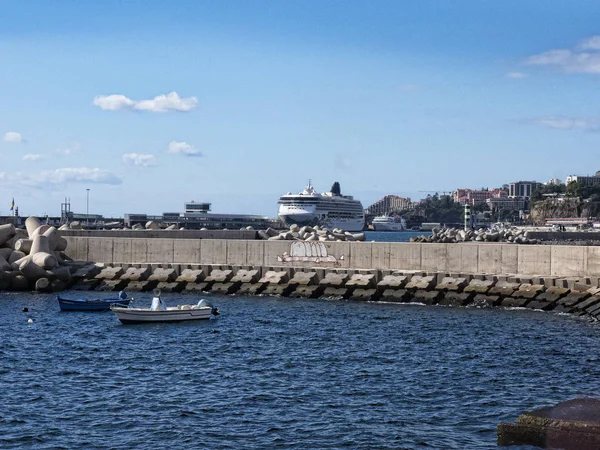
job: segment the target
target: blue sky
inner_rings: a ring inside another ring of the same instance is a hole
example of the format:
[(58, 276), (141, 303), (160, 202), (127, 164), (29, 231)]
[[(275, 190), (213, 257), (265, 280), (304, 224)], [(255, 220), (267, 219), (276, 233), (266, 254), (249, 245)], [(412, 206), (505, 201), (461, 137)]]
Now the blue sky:
[(594, 1), (335, 1), (94, 1), (0, 1), (0, 200), (0, 214), (7, 214), (13, 196), (21, 214), (60, 214), (60, 201), (69, 196), (73, 211), (86, 212), (86, 189), (90, 188), (90, 212), (113, 216), (136, 212), (156, 213), (182, 211), (184, 201), (212, 201), (213, 211), (276, 215), (279, 195), (302, 190), (310, 177), (317, 189), (325, 191), (338, 180), (343, 192), (361, 199), (365, 207), (388, 193), (419, 199), (429, 190), (450, 190), (460, 187), (494, 187), (521, 179), (545, 180), (600, 171), (600, 90), (600, 6)]

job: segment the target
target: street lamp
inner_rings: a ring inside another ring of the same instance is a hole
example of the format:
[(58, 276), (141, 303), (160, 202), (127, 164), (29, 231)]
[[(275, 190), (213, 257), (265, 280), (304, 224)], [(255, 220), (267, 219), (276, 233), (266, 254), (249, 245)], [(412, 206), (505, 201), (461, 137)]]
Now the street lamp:
[(88, 188), (85, 190), (87, 191), (86, 208), (86, 224), (89, 228), (89, 193), (90, 189)]

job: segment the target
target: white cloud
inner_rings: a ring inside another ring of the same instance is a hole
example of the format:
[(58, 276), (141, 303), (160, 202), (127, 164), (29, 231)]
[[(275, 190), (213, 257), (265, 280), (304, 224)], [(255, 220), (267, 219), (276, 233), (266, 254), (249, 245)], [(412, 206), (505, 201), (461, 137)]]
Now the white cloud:
[(138, 166), (145, 167), (156, 166), (156, 161), (155, 156), (150, 154), (144, 154), (131, 153), (127, 154), (123, 154), (122, 157), (124, 163), (128, 165)]
[(65, 155), (70, 155), (72, 154), (81, 152), (83, 148), (83, 145), (79, 142), (74, 142), (65, 147), (58, 148), (56, 151)]
[(583, 50), (600, 50), (600, 36), (593, 36), (583, 40), (578, 43), (577, 48)]
[(181, 98), (177, 92), (174, 91), (165, 95), (159, 95), (151, 99), (137, 101), (120, 94), (116, 94), (105, 96), (96, 96), (92, 103), (104, 110), (133, 110), (157, 112), (169, 112), (173, 111), (182, 112), (189, 112), (197, 107), (198, 101), (196, 97)]
[(114, 185), (119, 185), (123, 183), (121, 177), (107, 170), (97, 168), (78, 167), (74, 168), (61, 168), (53, 170), (48, 170), (32, 173), (14, 172), (3, 179), (14, 186), (27, 187), (45, 189), (51, 189), (74, 183)]
[(515, 79), (522, 79), (528, 77), (528, 74), (521, 72), (510, 72), (505, 75), (506, 78)]
[(535, 55), (530, 56), (526, 61), (528, 65), (557, 67), (568, 73), (581, 73), (600, 74), (600, 36), (594, 36), (583, 40), (573, 49), (554, 49)]
[(558, 130), (571, 130), (594, 131), (600, 130), (600, 119), (596, 118), (581, 118), (559, 117), (544, 117), (531, 120), (530, 123)]
[(204, 155), (192, 145), (184, 142), (171, 141), (167, 149), (167, 153), (174, 154), (182, 154), (186, 156), (200, 157)]
[(4, 134), (3, 140), (6, 142), (16, 143), (20, 143), (25, 142), (25, 141), (20, 133), (16, 132), (8, 132)]
[(40, 154), (27, 154), (22, 157), (23, 162), (24, 161), (36, 161), (43, 158), (44, 157)]

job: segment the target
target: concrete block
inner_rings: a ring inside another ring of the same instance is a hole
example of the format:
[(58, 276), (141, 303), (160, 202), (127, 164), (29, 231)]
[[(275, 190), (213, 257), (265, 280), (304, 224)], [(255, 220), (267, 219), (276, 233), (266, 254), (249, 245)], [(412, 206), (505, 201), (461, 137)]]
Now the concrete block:
[(82, 279), (82, 280), (76, 283), (72, 288), (73, 290), (82, 291), (88, 291), (95, 290), (98, 285), (100, 284), (101, 280), (97, 279)]
[(467, 278), (442, 277), (441, 281), (434, 289), (442, 291), (447, 291), (462, 292), (464, 288), (468, 285)]
[(577, 304), (585, 300), (591, 296), (588, 292), (572, 291), (564, 297), (558, 300), (558, 305), (563, 305), (569, 307), (573, 307)]
[(524, 298), (504, 297), (501, 302), (501, 306), (506, 307), (525, 307), (528, 302), (530, 302), (530, 299)]
[(435, 290), (430, 290), (430, 291), (423, 289), (417, 289), (413, 294), (411, 299), (408, 301), (412, 302), (421, 303), (428, 305), (432, 305), (437, 304), (439, 300), (442, 296), (442, 292)]
[(473, 279), (468, 285), (464, 287), (463, 292), (468, 293), (482, 294), (486, 294), (497, 282), (493, 280), (489, 280)]
[(176, 280), (177, 274), (174, 268), (156, 268), (153, 272), (148, 278), (149, 281), (166, 282), (172, 282)]
[(575, 307), (576, 310), (587, 310), (587, 309), (600, 304), (600, 295), (594, 295), (576, 304)]
[(558, 286), (554, 286), (547, 288), (545, 292), (540, 293), (536, 298), (539, 301), (555, 302), (567, 295), (571, 291), (567, 288), (563, 288)]
[(228, 282), (224, 283), (216, 282), (212, 284), (210, 290), (214, 293), (219, 293), (225, 295), (229, 295), (237, 292), (242, 283), (240, 282)]
[(213, 269), (207, 277), (205, 278), (205, 282), (211, 282), (226, 283), (230, 281), (233, 277), (233, 270), (229, 269)]
[(285, 271), (280, 271), (268, 270), (259, 281), (261, 283), (268, 283), (271, 285), (275, 285), (286, 284), (290, 281), (289, 273)]
[(95, 290), (100, 291), (120, 291), (125, 289), (128, 285), (128, 281), (124, 280), (116, 279), (103, 279), (100, 283)]
[(563, 313), (568, 314), (572, 313), (574, 309), (572, 306), (568, 306), (561, 304), (556, 304), (552, 310), (552, 312), (557, 313)]
[(526, 304), (526, 308), (546, 311), (550, 310), (555, 306), (555, 302), (545, 301), (540, 301), (536, 299), (534, 299)]
[(283, 284), (273, 284), (269, 283), (265, 288), (262, 293), (262, 295), (278, 295), (284, 297), (288, 297), (295, 290), (298, 285), (294, 284), (293, 285)]
[(127, 291), (134, 292), (148, 292), (152, 290), (157, 287), (158, 281), (128, 281), (127, 287)]
[(374, 288), (357, 288), (352, 291), (348, 299), (354, 301), (376, 301), (380, 299), (381, 295), (381, 291)]
[(258, 283), (242, 283), (237, 293), (239, 295), (245, 294), (250, 295), (258, 295), (262, 293), (264, 289), (267, 285), (267, 283), (256, 282)]
[(453, 291), (448, 291), (441, 297), (438, 303), (439, 305), (452, 306), (465, 306), (472, 302), (475, 295), (474, 291), (469, 293), (464, 292), (460, 293)]
[(377, 283), (377, 287), (379, 290), (394, 289), (400, 289), (404, 287), (408, 281), (408, 277), (404, 275), (385, 275), (382, 280)]
[(199, 283), (204, 280), (206, 276), (206, 271), (199, 269), (184, 269), (176, 279), (175, 282), (195, 283)]
[(298, 285), (295, 290), (291, 292), (289, 296), (292, 298), (317, 298), (321, 296), (325, 290), (325, 287), (317, 285), (312, 285), (308, 286), (304, 285)]
[(496, 306), (500, 303), (500, 295), (476, 294), (472, 302), (469, 306), (484, 308)]
[(144, 281), (148, 279), (152, 272), (149, 266), (139, 268), (133, 267), (128, 268), (123, 275), (119, 278), (123, 280), (136, 281)]
[(349, 290), (346, 288), (326, 287), (321, 296), (322, 297), (340, 297), (345, 298), (349, 294)]
[(231, 278), (231, 282), (249, 283), (253, 283), (257, 282), (260, 278), (260, 270), (249, 270), (241, 269), (236, 272), (236, 275)]
[(95, 264), (89, 264), (77, 269), (73, 275), (74, 278), (90, 279), (93, 278), (101, 272), (102, 268), (103, 267)]
[(358, 288), (367, 289), (371, 288), (375, 286), (375, 274), (353, 274), (350, 279), (346, 283), (346, 287), (353, 287)]
[(200, 282), (198, 283), (186, 283), (183, 292), (188, 293), (195, 293), (208, 292), (209, 289), (212, 284), (212, 283)]
[(408, 289), (429, 290), (433, 289), (436, 283), (435, 276), (414, 276), (406, 283), (405, 288)]
[(296, 272), (293, 277), (289, 282), (290, 285), (312, 285), (318, 283), (318, 278), (316, 272)]
[(338, 273), (334, 272), (326, 271), (325, 276), (322, 280), (319, 281), (319, 284), (326, 287), (334, 287), (338, 288), (344, 286), (349, 277), (348, 273), (342, 272)]
[(542, 285), (534, 285), (532, 284), (522, 283), (518, 290), (514, 291), (511, 296), (515, 298), (521, 298), (532, 299), (534, 298), (545, 290), (545, 287)]
[(350, 245), (350, 259), (352, 268), (363, 269), (369, 269), (373, 268), (372, 259), (372, 247), (371, 243), (352, 242)]
[(166, 293), (178, 293), (182, 292), (186, 285), (186, 283), (184, 282), (180, 282), (174, 281), (176, 282), (159, 282), (156, 286), (156, 288), (161, 290), (161, 292)]
[(519, 289), (521, 283), (517, 283), (506, 281), (498, 281), (495, 286), (491, 288), (488, 292), (491, 295), (495, 295), (508, 296), (512, 295), (515, 290)]
[(147, 252), (146, 263), (156, 263), (165, 264), (174, 262), (174, 239), (152, 238), (147, 240)]
[(121, 277), (124, 273), (124, 269), (119, 266), (115, 267), (106, 267), (102, 269), (100, 273), (95, 276), (96, 279), (103, 280), (113, 280)]
[(381, 296), (379, 300), (387, 302), (406, 302), (412, 296), (408, 290), (404, 289), (389, 288), (384, 290), (383, 289)]

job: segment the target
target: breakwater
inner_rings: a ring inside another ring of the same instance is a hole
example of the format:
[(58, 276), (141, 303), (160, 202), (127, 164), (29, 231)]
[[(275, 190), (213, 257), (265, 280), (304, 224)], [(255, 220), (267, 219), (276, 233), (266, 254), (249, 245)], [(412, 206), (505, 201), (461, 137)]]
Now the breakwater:
[(206, 293), (249, 295), (266, 295), (296, 298), (337, 298), (360, 301), (374, 301), (454, 306), (499, 307), (518, 307), (572, 314), (596, 320), (600, 317), (600, 286), (597, 278), (557, 277), (538, 277), (468, 274), (452, 274), (440, 272), (331, 269), (308, 267), (302, 268), (280, 267), (260, 268), (219, 265), (169, 265), (165, 264), (125, 265), (112, 265), (90, 264), (80, 268), (74, 276), (76, 282), (72, 289), (79, 290), (146, 292), (159, 289), (164, 292), (199, 294)]
[(572, 277), (600, 277), (600, 247), (589, 246), (535, 245), (521, 245), (510, 243), (463, 243), (455, 244), (433, 243), (268, 241), (255, 240), (223, 239), (135, 238), (120, 237), (107, 233), (102, 237), (71, 236), (63, 234), (68, 243), (67, 255), (73, 260), (115, 264), (217, 264), (235, 266), (269, 267), (274, 266), (338, 268), (344, 269), (408, 270), (437, 271), (451, 273)]

